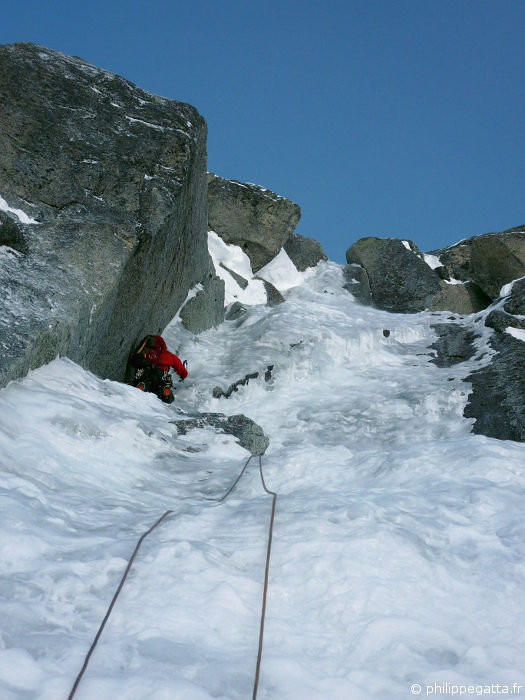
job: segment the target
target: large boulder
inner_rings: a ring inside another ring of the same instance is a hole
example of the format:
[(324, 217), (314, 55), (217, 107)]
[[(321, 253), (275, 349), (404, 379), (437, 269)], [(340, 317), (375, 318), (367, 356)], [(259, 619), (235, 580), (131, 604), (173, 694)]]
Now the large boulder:
[(521, 226), (499, 233), (485, 234), (464, 240), (454, 246), (446, 249), (435, 251), (444, 267), (454, 279), (473, 282), (488, 297), (493, 300), (498, 298), (502, 287), (506, 284), (525, 275), (525, 226)]
[(284, 245), (284, 249), (298, 270), (303, 271), (310, 267), (315, 267), (321, 261), (325, 261), (328, 259), (321, 246), (315, 239), (292, 233)]
[(291, 201), (257, 185), (243, 183), (218, 177), (210, 173), (208, 177), (208, 227), (219, 235), (226, 243), (240, 246), (249, 257), (253, 271), (257, 272), (277, 255), (295, 229), (300, 217), (300, 207)]
[(437, 311), (452, 311), (457, 313), (466, 315), (480, 311), (486, 308), (491, 303), (491, 299), (476, 285), (469, 281), (457, 284), (441, 280), (441, 289), (433, 298), (430, 306), (430, 310)]
[(418, 249), (412, 242), (389, 238), (385, 239), (373, 237), (361, 238), (346, 251), (347, 263), (360, 265), (366, 270), (372, 301), (379, 308), (394, 312), (406, 312), (413, 313), (430, 308), (434, 295), (440, 291), (440, 279), (433, 269), (418, 255)]
[[(149, 94), (120, 77), (54, 51), (27, 43), (0, 47), (0, 209), (5, 210), (0, 223), (0, 279), (4, 298), (0, 318), (0, 386), (58, 355), (65, 355), (101, 376), (121, 379), (130, 349), (144, 334), (161, 332), (196, 285), (207, 282), (213, 269), (207, 248), (206, 122), (193, 107)], [(220, 315), (224, 303), (214, 298)]]
[[(395, 239), (363, 238), (356, 242), (347, 252), (347, 262), (360, 265), (366, 270), (367, 278), (365, 285), (360, 281), (365, 300), (367, 296), (366, 287), (369, 283), (372, 302), (378, 307), (393, 311), (447, 310), (463, 314), (475, 313), (488, 307), (490, 303), (498, 298), (502, 287), (506, 284), (525, 275), (525, 225), (501, 233), (487, 234), (464, 240), (449, 248), (433, 251), (430, 255), (421, 254), (412, 242)], [(360, 293), (354, 276), (352, 293)], [(350, 269), (345, 271), (346, 276), (354, 272)]]

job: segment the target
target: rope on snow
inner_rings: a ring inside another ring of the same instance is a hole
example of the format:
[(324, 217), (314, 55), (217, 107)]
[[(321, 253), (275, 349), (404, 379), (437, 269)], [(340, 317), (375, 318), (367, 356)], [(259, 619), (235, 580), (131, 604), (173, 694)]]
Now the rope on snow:
[[(81, 669), (75, 680), (74, 684), (67, 700), (73, 699), (95, 649), (113, 609), (118, 597), (122, 590), (134, 561), (145, 538), (153, 532), (173, 511), (168, 509), (148, 530), (141, 535), (130, 558), (110, 604), (86, 656)], [(272, 508), (268, 536), (268, 541), (263, 592), (262, 609), (261, 613), (258, 652), (252, 700), (256, 700), (259, 680), (262, 655), (268, 584), (272, 540), (277, 494), (267, 488), (264, 478), (262, 466), (262, 457), (259, 455), (259, 472), (263, 489), (267, 494), (272, 496)], [(240, 473), (228, 491), (220, 499), (206, 499), (222, 504), (234, 490), (247, 468), (253, 456), (252, 454), (244, 465)]]

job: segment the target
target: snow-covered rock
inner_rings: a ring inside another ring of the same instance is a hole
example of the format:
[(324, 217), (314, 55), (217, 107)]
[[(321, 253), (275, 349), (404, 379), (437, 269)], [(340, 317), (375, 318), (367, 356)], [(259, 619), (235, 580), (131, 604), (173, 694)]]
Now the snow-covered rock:
[(239, 246), (248, 257), (254, 272), (258, 271), (277, 255), (295, 229), (301, 214), (299, 205), (260, 186), (221, 178), (209, 173), (208, 180), (208, 228), (215, 232), (227, 243)]

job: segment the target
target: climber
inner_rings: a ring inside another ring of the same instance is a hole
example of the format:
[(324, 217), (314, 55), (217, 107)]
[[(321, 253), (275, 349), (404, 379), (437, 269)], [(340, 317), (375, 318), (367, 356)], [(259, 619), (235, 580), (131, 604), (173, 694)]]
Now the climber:
[(182, 381), (189, 375), (185, 365), (175, 354), (168, 351), (164, 339), (158, 335), (147, 335), (129, 357), (126, 375), (127, 382), (142, 390), (154, 393), (162, 400), (167, 403), (171, 403), (174, 399), (170, 371), (170, 367), (177, 373)]

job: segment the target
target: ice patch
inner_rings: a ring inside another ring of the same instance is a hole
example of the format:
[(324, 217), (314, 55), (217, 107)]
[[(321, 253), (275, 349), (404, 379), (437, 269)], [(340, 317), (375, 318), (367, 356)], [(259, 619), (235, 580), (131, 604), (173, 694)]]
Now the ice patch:
[(165, 128), (162, 126), (157, 124), (151, 123), (141, 119), (131, 117), (126, 115), (126, 119), (131, 123), (137, 123), (159, 131), (165, 131)]
[(432, 269), (436, 269), (440, 267), (442, 267), (439, 256), (437, 256), (429, 254), (423, 254), (423, 258), (426, 264)]
[(22, 210), (14, 208), (9, 206), (5, 199), (0, 196), (0, 211), (5, 211), (3, 212), (14, 214), (22, 224), (39, 224), (40, 222), (30, 217)]
[(8, 649), (0, 649), (0, 684), (4, 683), (12, 687), (23, 691), (30, 690), (38, 690), (40, 684), (44, 675), (31, 655), (23, 649), (17, 648), (10, 648)]
[(302, 283), (304, 279), (304, 274), (298, 271), (296, 267), (289, 257), (283, 247), (276, 257), (260, 270), (258, 271), (257, 275), (274, 285), (279, 291), (283, 292)]
[(525, 279), (525, 277), (521, 277), (508, 283), (503, 286), (502, 287), (499, 293), (499, 297), (501, 298), (509, 296), (512, 292), (513, 287), (515, 283), (516, 282)]
[[(225, 282), (225, 306), (237, 300), (243, 304), (250, 305), (265, 304), (267, 300), (265, 289), (262, 281), (254, 279), (250, 261), (248, 257), (239, 246), (226, 244), (214, 231), (208, 231), (208, 248), (214, 264), (215, 272)], [(249, 284), (244, 290), (234, 278), (222, 265), (235, 272), (245, 279)]]
[(448, 279), (443, 280), (448, 284), (453, 285), (463, 285), (467, 283), (466, 281), (463, 281), (452, 278)]
[(504, 330), (509, 334), (515, 338), (525, 342), (525, 330), (511, 327), (508, 327)]

